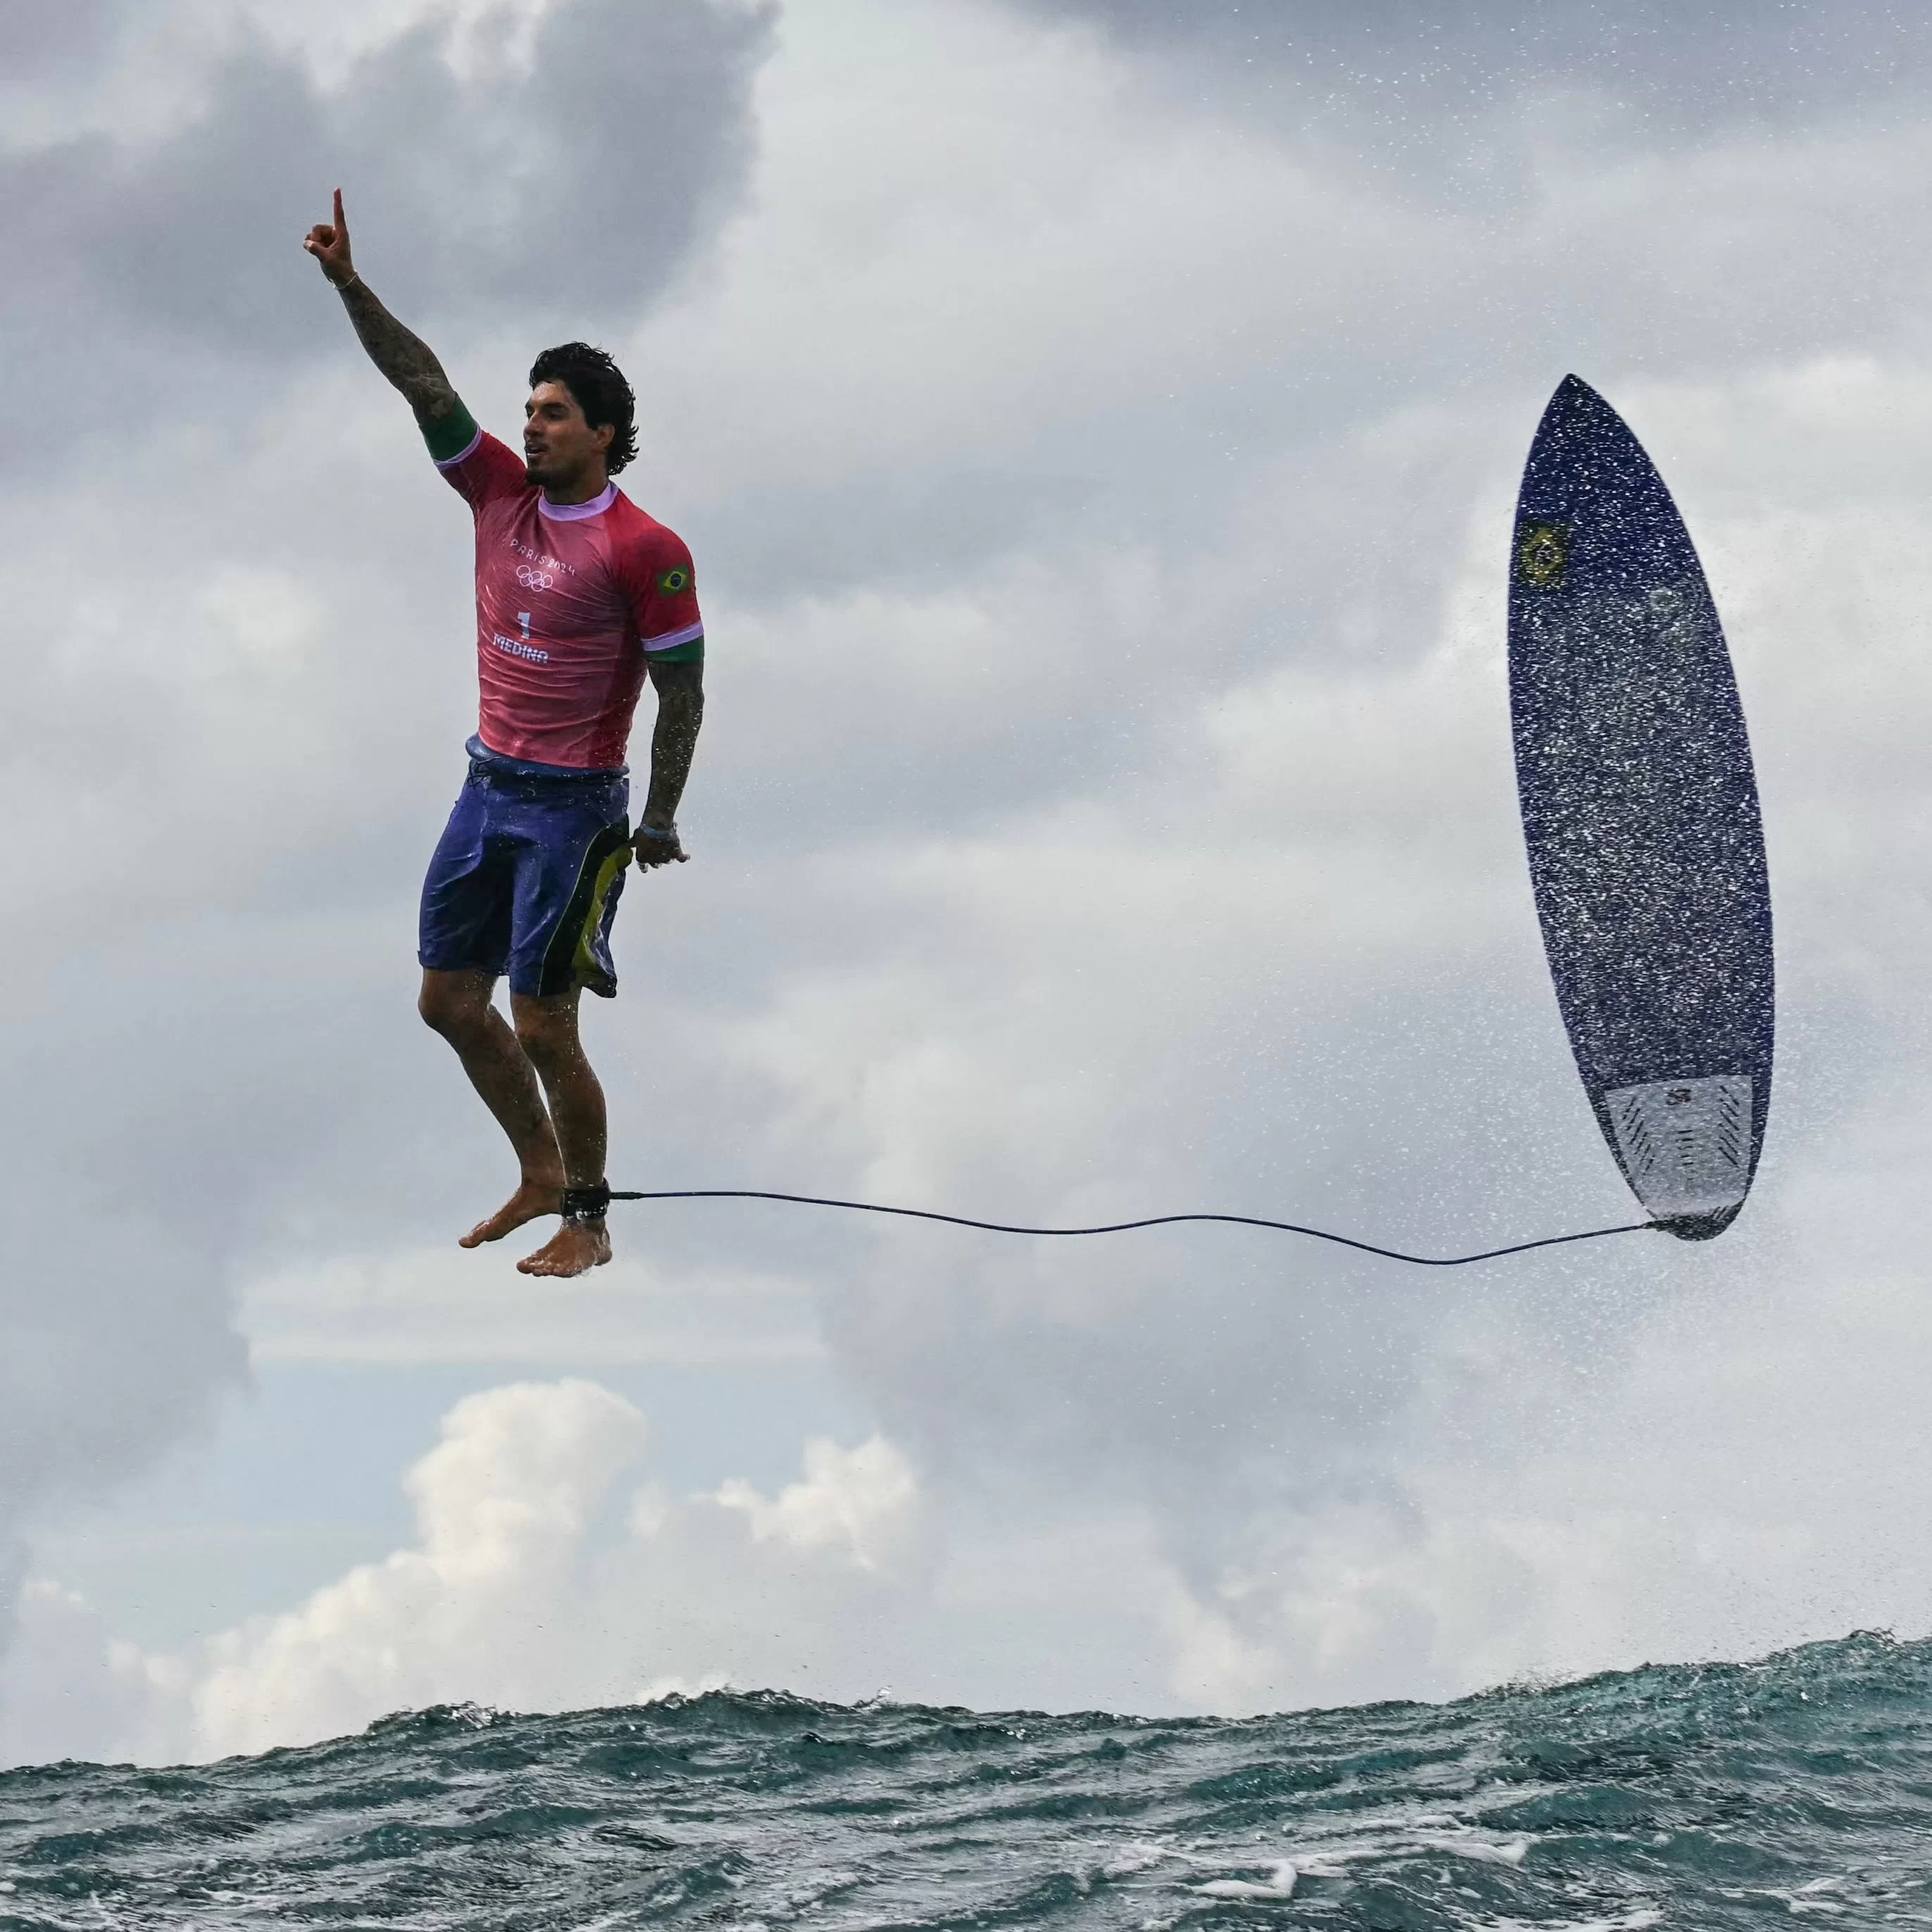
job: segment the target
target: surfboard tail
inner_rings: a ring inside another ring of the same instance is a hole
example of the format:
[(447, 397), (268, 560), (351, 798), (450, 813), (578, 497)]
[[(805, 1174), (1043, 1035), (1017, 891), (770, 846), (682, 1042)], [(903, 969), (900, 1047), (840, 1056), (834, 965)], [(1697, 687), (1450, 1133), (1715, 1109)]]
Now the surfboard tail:
[(1638, 1199), (1669, 1231), (1689, 1239), (1709, 1239), (1730, 1224), (1742, 1207), (1752, 1176), (1754, 1105), (1751, 1081), (1747, 1075), (1715, 1075), (1694, 1079), (1658, 1082), (1612, 1090), (1604, 1096), (1619, 1164)]

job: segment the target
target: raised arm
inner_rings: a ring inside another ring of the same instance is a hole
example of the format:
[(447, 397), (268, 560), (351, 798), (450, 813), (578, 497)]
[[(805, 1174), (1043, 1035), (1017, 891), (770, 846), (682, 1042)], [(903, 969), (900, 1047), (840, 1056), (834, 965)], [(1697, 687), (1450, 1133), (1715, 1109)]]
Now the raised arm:
[(358, 338), (376, 367), (408, 401), (419, 424), (424, 428), (449, 416), (460, 402), (436, 356), (417, 336), (394, 319), (373, 294), (353, 267), (340, 188), (334, 193), (332, 223), (316, 224), (302, 245), (316, 260), (326, 278), (341, 296)]

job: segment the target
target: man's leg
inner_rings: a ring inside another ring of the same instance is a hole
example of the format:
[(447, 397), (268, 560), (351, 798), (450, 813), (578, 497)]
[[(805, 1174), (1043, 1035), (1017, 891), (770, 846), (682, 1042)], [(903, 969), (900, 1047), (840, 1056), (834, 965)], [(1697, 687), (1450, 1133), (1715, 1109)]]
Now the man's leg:
[[(578, 1026), (579, 990), (553, 996), (511, 994), (515, 1042), (542, 1082), (568, 1186), (594, 1186), (605, 1180), (607, 1118), (604, 1091), (580, 1046)], [(601, 1216), (591, 1220), (566, 1219), (550, 1241), (518, 1264), (520, 1270), (530, 1274), (570, 1276), (609, 1261), (612, 1252), (606, 1224)]]
[(418, 1006), (422, 1018), (454, 1048), (473, 1086), (508, 1136), (519, 1160), (520, 1186), (506, 1204), (461, 1239), (466, 1249), (499, 1238), (532, 1219), (560, 1211), (566, 1168), (535, 1069), (514, 1033), (492, 1002), (495, 976), (480, 971), (425, 970)]

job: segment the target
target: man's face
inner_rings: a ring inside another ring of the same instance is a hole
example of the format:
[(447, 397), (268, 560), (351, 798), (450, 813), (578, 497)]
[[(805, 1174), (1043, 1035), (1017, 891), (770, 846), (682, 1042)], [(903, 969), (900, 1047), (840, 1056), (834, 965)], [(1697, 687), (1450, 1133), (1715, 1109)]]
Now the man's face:
[(526, 403), (524, 443), (527, 481), (537, 486), (568, 486), (580, 481), (607, 450), (615, 432), (611, 424), (592, 430), (571, 389), (559, 381), (546, 381), (534, 388)]

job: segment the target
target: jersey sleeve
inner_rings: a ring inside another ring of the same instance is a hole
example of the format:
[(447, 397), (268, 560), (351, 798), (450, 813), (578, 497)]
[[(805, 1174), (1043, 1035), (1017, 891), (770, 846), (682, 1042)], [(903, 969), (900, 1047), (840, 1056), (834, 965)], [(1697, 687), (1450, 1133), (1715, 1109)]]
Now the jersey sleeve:
[(475, 511), (494, 498), (518, 494), (526, 487), (524, 462), (500, 441), (481, 430), (460, 400), (452, 413), (424, 427), (424, 440), (438, 470)]
[(631, 595), (638, 634), (644, 650), (652, 662), (703, 662), (704, 626), (697, 598), (692, 563), (688, 548), (674, 533), (659, 526), (650, 543), (638, 544), (626, 572), (626, 587)]

